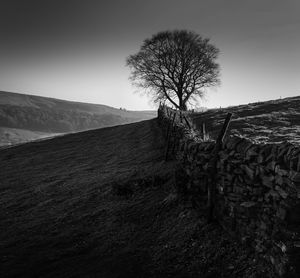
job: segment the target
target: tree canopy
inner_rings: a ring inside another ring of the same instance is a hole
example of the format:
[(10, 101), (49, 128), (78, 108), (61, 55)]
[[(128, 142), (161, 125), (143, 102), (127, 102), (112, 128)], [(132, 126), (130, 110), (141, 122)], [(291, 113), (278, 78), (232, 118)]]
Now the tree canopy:
[(168, 31), (160, 32), (152, 36), (153, 37), (144, 41), (138, 53), (129, 56), (126, 61), (131, 70), (131, 79), (134, 84), (145, 89), (153, 97), (155, 102), (166, 101), (175, 107), (181, 110), (186, 110), (189, 103), (203, 97), (206, 88), (219, 84), (219, 66), (216, 61), (219, 51), (215, 46), (211, 44), (207, 38), (203, 38), (194, 32), (185, 30), (177, 30), (173, 31)]

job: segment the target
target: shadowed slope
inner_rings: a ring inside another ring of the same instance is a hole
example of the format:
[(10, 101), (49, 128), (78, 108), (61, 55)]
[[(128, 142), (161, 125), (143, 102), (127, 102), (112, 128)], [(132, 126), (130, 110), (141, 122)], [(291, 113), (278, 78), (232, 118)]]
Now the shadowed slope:
[(203, 219), (194, 211), (188, 208), (171, 194), (174, 182), (174, 162), (163, 162), (165, 144), (156, 120), (151, 120), (133, 124), (90, 131), (58, 137), (50, 140), (29, 143), (0, 151), (0, 277), (164, 277), (236, 277), (256, 277), (250, 275), (263, 272), (265, 268), (252, 269), (253, 259), (216, 225), (205, 225)]
[(62, 271), (78, 271), (78, 267), (88, 269), (90, 264), (96, 264), (92, 257), (99, 256), (99, 263), (112, 251), (107, 241), (111, 232), (116, 233), (113, 228), (120, 225), (118, 215), (122, 213), (123, 202), (115, 203), (119, 200), (111, 194), (113, 180), (117, 182), (134, 176), (139, 172), (146, 172), (148, 176), (154, 175), (154, 171), (161, 170), (154, 166), (158, 163), (162, 163), (162, 149), (164, 145), (155, 120), (133, 124), (80, 133), (45, 141), (25, 144), (17, 147), (1, 151), (0, 197), (1, 203), (1, 225), (1, 243), (5, 243), (0, 250), (3, 269), (12, 273), (29, 273), (33, 272), (47, 274), (49, 270), (56, 272), (56, 266)]

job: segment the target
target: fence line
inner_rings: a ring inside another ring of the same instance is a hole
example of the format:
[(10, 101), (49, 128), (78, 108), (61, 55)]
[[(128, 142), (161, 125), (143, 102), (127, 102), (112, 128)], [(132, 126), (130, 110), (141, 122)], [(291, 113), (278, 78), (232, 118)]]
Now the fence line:
[[(163, 131), (167, 130), (168, 138), (168, 148), (166, 152), (166, 160), (173, 153), (180, 162), (185, 178), (179, 184), (192, 201), (196, 208), (206, 206), (207, 210), (207, 220), (211, 221), (213, 217), (226, 231), (231, 232), (243, 243), (253, 249), (257, 255), (272, 263), (276, 272), (280, 275), (291, 272), (297, 267), (291, 255), (300, 256), (299, 244), (300, 240), (299, 225), (300, 194), (298, 190), (300, 186), (300, 146), (285, 142), (278, 144), (265, 144), (257, 143), (246, 138), (234, 135), (228, 136), (225, 142), (223, 142), (231, 117), (230, 113), (227, 117), (216, 141), (209, 140), (205, 142), (207, 136), (204, 123), (200, 129), (201, 137), (195, 136), (193, 124), (189, 127), (183, 116), (189, 119), (188, 112), (180, 111), (161, 105), (158, 114), (159, 123)], [(284, 235), (293, 235), (288, 238)]]

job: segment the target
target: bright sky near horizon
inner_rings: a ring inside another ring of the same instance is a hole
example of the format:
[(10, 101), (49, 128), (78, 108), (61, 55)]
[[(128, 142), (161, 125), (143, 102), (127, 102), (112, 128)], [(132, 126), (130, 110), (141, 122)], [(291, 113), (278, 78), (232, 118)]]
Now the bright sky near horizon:
[(298, 95), (300, 94), (300, 0), (294, 0), (164, 0), (81, 0), (0, 0), (0, 91), (18, 92), (77, 101), (104, 104), (115, 107), (123, 107), (133, 110), (154, 109), (147, 96), (141, 96), (128, 80), (131, 71), (125, 66), (126, 57), (137, 52), (145, 39), (162, 30), (185, 29), (194, 31), (204, 37), (210, 38), (212, 43), (219, 48), (221, 52), (218, 61), (221, 67), (221, 86), (207, 92), (206, 101), (200, 101), (199, 106), (216, 107), (234, 105)]

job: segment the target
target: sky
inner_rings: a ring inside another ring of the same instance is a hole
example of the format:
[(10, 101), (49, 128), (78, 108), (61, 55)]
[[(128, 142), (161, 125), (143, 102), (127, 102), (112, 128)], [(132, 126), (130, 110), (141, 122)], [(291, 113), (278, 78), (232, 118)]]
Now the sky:
[(220, 51), (218, 62), (221, 68), (221, 86), (208, 90), (205, 99), (199, 101), (199, 106), (214, 107), (227, 106), (300, 95), (300, 0), (294, 0), (131, 0), (0, 0), (0, 91), (17, 92), (83, 102), (95, 103), (135, 110), (155, 109), (155, 107), (143, 92), (132, 85), (129, 79), (130, 69), (126, 67), (126, 58), (130, 55), (138, 52), (143, 40), (160, 31), (179, 29), (191, 30), (210, 40)]

